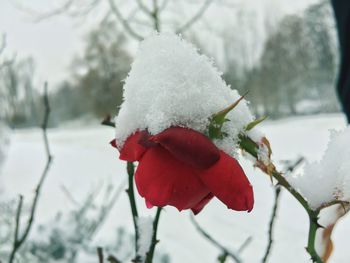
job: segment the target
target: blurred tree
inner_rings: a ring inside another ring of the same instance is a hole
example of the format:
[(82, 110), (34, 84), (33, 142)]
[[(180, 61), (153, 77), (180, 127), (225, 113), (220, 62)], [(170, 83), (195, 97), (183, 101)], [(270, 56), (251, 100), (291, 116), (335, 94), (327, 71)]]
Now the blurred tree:
[(0, 80), (2, 84), (0, 86), (0, 98), (1, 102), (0, 106), (3, 118), (12, 126), (34, 125), (38, 125), (38, 120), (36, 106), (36, 101), (38, 96), (37, 92), (34, 88), (34, 76), (35, 68), (33, 58), (27, 58), (10, 63), (0, 71)]
[(66, 81), (61, 86), (52, 96), (53, 114), (55, 121), (72, 119), (79, 116), (88, 115), (94, 115), (100, 117), (110, 113), (115, 113), (117, 110), (117, 106), (121, 104), (122, 100), (122, 82), (126, 77), (130, 67), (131, 60), (130, 56), (124, 47), (125, 42), (125, 38), (123, 34), (119, 33), (114, 22), (104, 21), (100, 26), (88, 34), (86, 38), (86, 48), (83, 55), (75, 59), (72, 63), (73, 80), (71, 83)]
[(266, 115), (273, 117), (306, 113), (328, 112), (339, 110), (334, 90), (334, 84), (337, 58), (334, 25), (329, 4), (324, 2), (319, 4), (313, 5), (300, 15), (288, 15), (281, 20), (278, 27), (268, 38), (259, 63), (244, 76), (244, 84), (242, 89), (251, 91), (249, 95), (257, 115)]

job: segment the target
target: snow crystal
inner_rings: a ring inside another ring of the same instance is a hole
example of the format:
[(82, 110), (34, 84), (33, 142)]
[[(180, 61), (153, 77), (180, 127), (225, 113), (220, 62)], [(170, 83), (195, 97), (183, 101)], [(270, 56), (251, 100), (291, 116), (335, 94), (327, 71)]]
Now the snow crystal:
[(305, 197), (312, 208), (315, 209), (329, 202), (337, 200), (350, 201), (350, 132), (350, 127), (340, 132), (333, 131), (331, 134), (331, 138), (326, 151), (321, 161), (317, 162), (308, 163), (305, 165), (304, 174), (287, 178), (291, 185), (297, 189)]
[(138, 217), (137, 220), (138, 231), (139, 235), (138, 246), (138, 254), (142, 257), (146, 255), (146, 254), (149, 250), (151, 244), (153, 232), (153, 221), (151, 217)]
[[(116, 136), (118, 147), (122, 146), (126, 138), (137, 130), (148, 129), (151, 134), (156, 134), (172, 126), (181, 126), (191, 128), (200, 132), (204, 133), (208, 125), (208, 119), (214, 114), (227, 107), (241, 97), (236, 90), (232, 90), (223, 80), (220, 73), (209, 58), (199, 54), (196, 48), (175, 34), (155, 34), (140, 43), (139, 50), (128, 77), (125, 82), (124, 89), (124, 101), (121, 107), (119, 114), (116, 118)], [(242, 130), (246, 124), (254, 119), (245, 100), (242, 100), (237, 107), (226, 116), (230, 120), (223, 125), (223, 131), (228, 134), (227, 138), (215, 142), (220, 148), (229, 154), (234, 155), (236, 150), (235, 143), (237, 136)]]

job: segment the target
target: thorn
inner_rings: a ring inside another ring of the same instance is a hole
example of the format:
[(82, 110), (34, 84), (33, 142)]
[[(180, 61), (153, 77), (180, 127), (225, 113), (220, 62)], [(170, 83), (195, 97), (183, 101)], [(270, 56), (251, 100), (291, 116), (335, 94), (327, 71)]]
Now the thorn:
[(325, 227), (321, 225), (317, 222), (316, 224), (317, 228), (320, 228), (325, 229)]
[(252, 129), (256, 126), (261, 123), (268, 118), (268, 116), (264, 116), (262, 117), (257, 119), (249, 123), (245, 128), (245, 130), (247, 130), (248, 131)]
[(239, 101), (242, 101), (248, 93), (248, 91), (243, 95), (236, 101), (232, 104), (226, 108), (213, 115), (214, 119), (217, 116), (224, 115), (224, 116), (233, 109), (241, 102)]

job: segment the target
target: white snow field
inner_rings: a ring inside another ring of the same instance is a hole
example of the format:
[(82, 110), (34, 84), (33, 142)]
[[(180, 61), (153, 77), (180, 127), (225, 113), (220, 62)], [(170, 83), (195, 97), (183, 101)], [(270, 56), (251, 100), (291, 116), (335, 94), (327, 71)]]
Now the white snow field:
[[(66, 211), (73, 206), (61, 189), (62, 184), (70, 190), (75, 199), (81, 200), (89, 190), (96, 188), (102, 182), (113, 182), (117, 188), (126, 178), (125, 163), (118, 160), (118, 153), (108, 143), (114, 136), (114, 129), (97, 125), (78, 127), (65, 127), (48, 130), (54, 160), (42, 193), (37, 213), (37, 223), (46, 222), (53, 218), (58, 210)], [(214, 237), (233, 250), (239, 247), (247, 237), (252, 236), (252, 242), (241, 255), (243, 262), (261, 262), (267, 242), (267, 233), (272, 205), (273, 191), (269, 178), (258, 170), (253, 168), (251, 161), (240, 160), (255, 190), (255, 207), (251, 213), (230, 211), (220, 202), (213, 200), (195, 219)], [(259, 127), (267, 136), (271, 142), (275, 160), (284, 160), (304, 156), (310, 161), (320, 160), (326, 148), (330, 129), (341, 130), (346, 126), (344, 117), (339, 114), (332, 114), (284, 119), (277, 121), (267, 121)], [(45, 165), (45, 157), (41, 131), (37, 128), (12, 132), (10, 143), (0, 177), (0, 181), (7, 197), (15, 198), (18, 194), (24, 194), (26, 201), (31, 200), (33, 190)], [(160, 241), (157, 248), (169, 254), (172, 262), (190, 263), (195, 262), (209, 263), (216, 262), (219, 251), (200, 235), (191, 224), (188, 211), (178, 212), (174, 207), (166, 207), (162, 213), (158, 232)], [(303, 209), (287, 192), (283, 191), (276, 224), (273, 249), (270, 262), (301, 263), (310, 261), (304, 248), (307, 241), (308, 219)], [(105, 224), (95, 239), (96, 245), (102, 246), (114, 238), (115, 228), (122, 225), (132, 232), (132, 223), (127, 195), (123, 193), (117, 202)], [(337, 263), (350, 263), (350, 250), (348, 249), (350, 228), (350, 215), (339, 223), (334, 232), (335, 250), (330, 262)], [(138, 203), (140, 214), (144, 216), (155, 214), (155, 208), (148, 210), (139, 196)], [(79, 260), (83, 263), (97, 262), (97, 257), (90, 260)]]

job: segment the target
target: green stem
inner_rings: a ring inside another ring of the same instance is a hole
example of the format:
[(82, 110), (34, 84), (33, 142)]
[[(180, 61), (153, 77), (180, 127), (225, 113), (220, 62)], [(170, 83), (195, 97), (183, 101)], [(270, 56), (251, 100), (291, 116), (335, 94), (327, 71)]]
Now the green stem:
[(135, 256), (136, 262), (139, 257), (138, 252), (138, 251), (137, 247), (139, 238), (139, 234), (137, 222), (138, 214), (135, 198), (134, 193), (133, 178), (134, 180), (134, 170), (135, 170), (133, 162), (127, 162), (128, 183), (128, 188), (126, 191), (128, 195), (131, 209), (133, 222), (134, 226), (135, 236)]
[(314, 212), (314, 213), (309, 214), (309, 218), (310, 222), (309, 225), (308, 244), (306, 249), (309, 254), (310, 255), (313, 262), (322, 263), (323, 263), (322, 259), (319, 256), (316, 251), (315, 245), (316, 233), (318, 228), (320, 227), (317, 221), (318, 219), (318, 212)]
[(147, 254), (146, 258), (145, 263), (151, 263), (153, 262), (153, 258), (156, 245), (158, 243), (157, 236), (157, 232), (159, 220), (162, 208), (158, 206), (155, 218), (153, 222), (153, 231), (152, 240), (149, 252)]
[[(323, 263), (322, 259), (320, 258), (315, 249), (315, 239), (317, 230), (320, 226), (318, 223), (318, 216), (319, 212), (318, 210), (314, 211), (309, 205), (305, 198), (296, 190), (292, 187), (282, 174), (276, 170), (273, 164), (271, 163), (272, 170), (269, 172), (269, 169), (263, 170), (265, 172), (269, 175), (275, 178), (278, 182), (278, 184), (282, 186), (294, 196), (297, 200), (303, 207), (307, 213), (309, 217), (309, 221), (310, 223), (309, 228), (308, 243), (306, 249), (314, 263)], [(250, 154), (258, 160), (258, 150), (259, 146), (252, 140), (248, 136), (240, 135), (240, 147), (245, 151)]]

